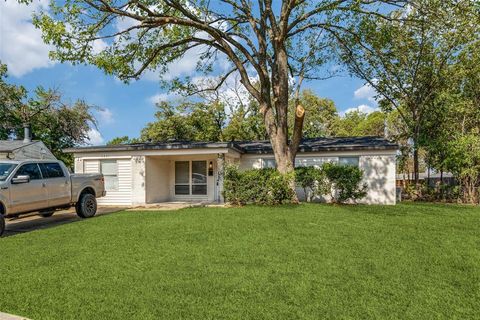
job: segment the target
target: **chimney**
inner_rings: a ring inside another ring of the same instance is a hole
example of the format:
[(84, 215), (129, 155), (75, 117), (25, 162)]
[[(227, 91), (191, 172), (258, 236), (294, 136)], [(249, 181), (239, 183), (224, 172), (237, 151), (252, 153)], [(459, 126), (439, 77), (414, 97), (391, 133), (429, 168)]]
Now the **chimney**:
[(26, 124), (24, 124), (24, 138), (23, 143), (30, 143), (31, 141), (31, 137), (30, 126)]

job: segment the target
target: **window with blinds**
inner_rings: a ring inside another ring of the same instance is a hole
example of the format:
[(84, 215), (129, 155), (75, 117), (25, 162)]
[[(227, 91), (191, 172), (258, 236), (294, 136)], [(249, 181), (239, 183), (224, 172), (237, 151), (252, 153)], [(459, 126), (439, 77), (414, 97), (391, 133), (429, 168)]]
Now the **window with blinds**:
[(108, 191), (118, 191), (119, 187), (118, 174), (118, 164), (116, 160), (101, 160), (100, 162), (100, 166), (101, 172), (104, 176), (105, 184), (105, 190)]

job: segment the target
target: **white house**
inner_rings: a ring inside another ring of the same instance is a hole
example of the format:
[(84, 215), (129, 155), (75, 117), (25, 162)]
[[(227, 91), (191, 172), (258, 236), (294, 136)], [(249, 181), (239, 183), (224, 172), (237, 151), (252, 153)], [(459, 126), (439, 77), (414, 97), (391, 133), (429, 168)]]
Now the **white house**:
[[(242, 169), (274, 167), (275, 162), (270, 143), (265, 141), (213, 143), (201, 142), (169, 142), (132, 144), (108, 146), (81, 147), (64, 150), (75, 155), (75, 173), (103, 173), (105, 177), (107, 195), (99, 200), (100, 205), (142, 205), (153, 203), (176, 201), (189, 201), (222, 202), (223, 170), (225, 162), (235, 163)], [(352, 137), (350, 138), (319, 138), (302, 140), (296, 160), (296, 166), (316, 166), (328, 161), (358, 165), (364, 172), (364, 179), (368, 187), (368, 194), (362, 201), (369, 204), (395, 204), (396, 153), (399, 147), (385, 139), (376, 137)]]

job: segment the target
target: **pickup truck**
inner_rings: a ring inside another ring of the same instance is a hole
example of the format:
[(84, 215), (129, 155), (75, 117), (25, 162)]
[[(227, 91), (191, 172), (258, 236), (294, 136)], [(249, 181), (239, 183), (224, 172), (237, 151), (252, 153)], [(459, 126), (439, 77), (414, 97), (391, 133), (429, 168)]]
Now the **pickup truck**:
[(63, 162), (48, 160), (28, 160), (16, 161), (0, 159), (0, 237), (3, 233), (5, 228), (5, 218), (16, 217), (28, 213), (37, 212), (44, 217), (50, 217), (58, 209), (65, 209), (75, 206), (77, 215), (82, 218), (89, 218), (95, 216), (97, 209), (97, 203), (96, 198), (105, 196), (104, 179), (103, 174), (71, 174)]

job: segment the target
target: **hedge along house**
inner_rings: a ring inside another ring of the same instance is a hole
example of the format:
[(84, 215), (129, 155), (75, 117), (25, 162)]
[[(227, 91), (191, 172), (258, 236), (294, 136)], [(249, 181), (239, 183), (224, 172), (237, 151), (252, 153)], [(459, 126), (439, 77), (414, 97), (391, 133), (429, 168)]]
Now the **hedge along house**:
[[(105, 177), (107, 195), (99, 200), (100, 205), (141, 205), (156, 203), (177, 201), (208, 202), (223, 202), (222, 192), (223, 188), (223, 170), (226, 163), (237, 164), (241, 170), (275, 167), (275, 161), (270, 143), (265, 141), (213, 143), (193, 142), (174, 142), (133, 144), (106, 146), (79, 147), (65, 150), (75, 155), (75, 173), (103, 173)], [(306, 139), (302, 141), (296, 159), (296, 166), (319, 166), (326, 161), (359, 166), (364, 172), (364, 180), (368, 187), (368, 195), (361, 201), (368, 204), (395, 204), (396, 198), (396, 154), (399, 146), (382, 138), (374, 137), (352, 137), (348, 138), (326, 138)]]

